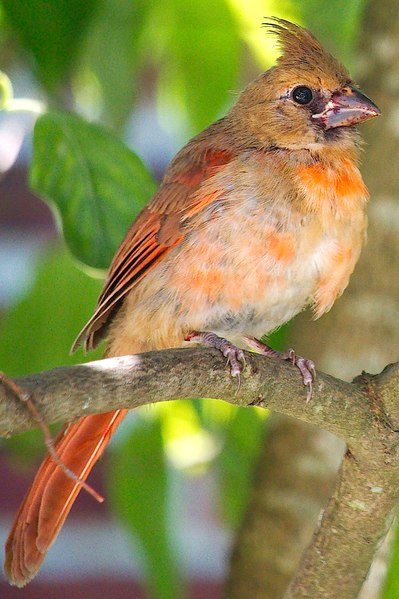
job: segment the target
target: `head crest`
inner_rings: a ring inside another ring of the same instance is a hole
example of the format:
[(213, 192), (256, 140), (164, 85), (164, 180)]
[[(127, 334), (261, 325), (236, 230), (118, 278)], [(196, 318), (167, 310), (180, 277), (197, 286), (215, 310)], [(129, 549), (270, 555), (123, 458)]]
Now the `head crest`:
[(283, 52), (276, 63), (286, 69), (293, 69), (296, 71), (315, 71), (320, 70), (325, 74), (327, 73), (344, 82), (350, 80), (349, 74), (345, 67), (327, 51), (313, 35), (310, 31), (305, 28), (280, 18), (272, 17), (263, 24), (272, 34), (277, 36), (278, 43)]

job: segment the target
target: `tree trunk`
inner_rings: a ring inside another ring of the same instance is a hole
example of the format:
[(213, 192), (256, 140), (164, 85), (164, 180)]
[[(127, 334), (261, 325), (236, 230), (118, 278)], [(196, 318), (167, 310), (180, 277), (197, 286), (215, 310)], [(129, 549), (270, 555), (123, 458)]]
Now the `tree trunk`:
[[(397, 306), (399, 302), (399, 201), (399, 181), (397, 159), (399, 155), (399, 24), (399, 0), (371, 0), (366, 10), (359, 54), (358, 73), (362, 89), (368, 93), (382, 110), (384, 117), (361, 127), (367, 146), (362, 171), (370, 192), (368, 241), (349, 287), (330, 313), (317, 322), (311, 321), (307, 312), (294, 323), (291, 338), (297, 353), (315, 360), (317, 367), (348, 380), (361, 370), (377, 372), (388, 362), (399, 359), (399, 327), (397, 323)], [(327, 464), (319, 445), (324, 446), (338, 458), (342, 453), (342, 444), (324, 433), (282, 417), (272, 417), (271, 430), (261, 456), (250, 503), (233, 552), (231, 576), (227, 588), (228, 599), (280, 597), (294, 572), (302, 552), (310, 539), (310, 528), (317, 518), (333, 479), (332, 459)], [(320, 463), (320, 478), (298, 473), (298, 465), (306, 454), (309, 464)], [(309, 509), (309, 498), (314, 498), (311, 515)], [(369, 595), (364, 587), (362, 594), (364, 599)], [(313, 443), (317, 433), (318, 445)], [(298, 502), (305, 501), (301, 509)]]
[(226, 587), (226, 598), (231, 599), (276, 599), (282, 596), (287, 585), (297, 569), (301, 554), (310, 541), (320, 513), (320, 507), (332, 493), (334, 480), (342, 454), (344, 444), (332, 435), (315, 427), (291, 418), (274, 413), (269, 417), (264, 445), (259, 461), (247, 511), (238, 536), (240, 542), (236, 544), (231, 561), (231, 574)]

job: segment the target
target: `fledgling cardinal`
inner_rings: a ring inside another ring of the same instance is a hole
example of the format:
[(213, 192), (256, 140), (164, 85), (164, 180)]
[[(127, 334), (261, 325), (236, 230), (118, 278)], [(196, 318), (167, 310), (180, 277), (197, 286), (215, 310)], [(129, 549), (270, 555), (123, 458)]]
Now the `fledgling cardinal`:
[[(220, 349), (230, 362), (232, 374), (239, 376), (242, 353), (232, 342), (249, 335), (251, 344), (270, 356), (274, 351), (252, 338), (274, 330), (311, 304), (317, 318), (329, 309), (347, 285), (365, 240), (367, 191), (358, 169), (358, 136), (355, 124), (381, 114), (377, 106), (354, 86), (346, 69), (322, 47), (309, 31), (281, 19), (271, 19), (267, 27), (277, 35), (283, 52), (276, 65), (247, 86), (228, 114), (191, 140), (172, 161), (156, 194), (131, 226), (113, 261), (94, 315), (81, 332), (73, 348), (82, 343), (87, 351), (107, 337), (106, 357), (182, 346), (186, 340), (202, 341)], [(6, 545), (5, 572), (11, 583), (21, 587), (35, 576), (52, 542), (56, 537), (81, 487), (47, 457), (43, 462), (17, 516)], [(88, 416), (66, 427), (57, 440), (57, 452), (62, 461), (84, 480), (102, 453), (127, 410), (118, 410), (102, 415)], [(304, 382), (311, 389), (313, 364), (288, 352), (278, 357), (291, 358), (301, 370)]]

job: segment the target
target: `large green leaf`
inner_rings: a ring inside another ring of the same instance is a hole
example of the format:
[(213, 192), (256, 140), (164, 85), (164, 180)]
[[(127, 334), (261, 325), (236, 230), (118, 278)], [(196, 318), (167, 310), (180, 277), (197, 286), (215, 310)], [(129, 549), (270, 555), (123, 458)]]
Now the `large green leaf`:
[(225, 0), (199, 0), (190, 3), (183, 0), (170, 0), (158, 8), (164, 13), (162, 27), (166, 32), (165, 52), (160, 74), (161, 96), (180, 110), (186, 111), (186, 116), (193, 130), (197, 132), (212, 122), (234, 99), (232, 92), (236, 92), (239, 70), (240, 44), (235, 21)]
[(168, 523), (168, 497), (167, 472), (164, 456), (160, 420), (145, 418), (137, 423), (128, 436), (115, 445), (111, 453), (108, 474), (109, 491), (113, 507), (130, 535), (141, 544), (146, 559), (147, 583), (153, 597), (160, 599), (179, 599), (182, 595), (182, 587)]
[(82, 38), (98, 4), (98, 0), (1, 0), (6, 18), (20, 40), (25, 50), (33, 56), (35, 60), (38, 79), (49, 91), (53, 92), (76, 61), (76, 56), (79, 52)]
[(53, 111), (39, 118), (35, 126), (33, 163), (31, 168), (30, 181), (33, 190), (47, 200), (59, 213), (65, 239), (74, 255), (84, 263), (97, 268), (107, 268), (129, 225), (154, 192), (156, 185), (140, 159), (114, 136), (102, 128), (71, 114)]

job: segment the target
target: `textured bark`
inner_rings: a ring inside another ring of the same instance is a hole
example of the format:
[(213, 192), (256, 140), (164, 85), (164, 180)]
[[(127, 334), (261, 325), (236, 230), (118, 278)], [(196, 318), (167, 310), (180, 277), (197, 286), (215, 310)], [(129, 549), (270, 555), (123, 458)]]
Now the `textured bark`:
[[(256, 405), (266, 407), (324, 428), (348, 441), (355, 440), (369, 431), (372, 424), (371, 400), (358, 384), (347, 383), (319, 372), (312, 401), (306, 404), (307, 391), (297, 368), (288, 363), (245, 352), (246, 366), (241, 376), (241, 387), (237, 393), (237, 382), (225, 367), (225, 360), (217, 350), (193, 348), (146, 353), (100, 360), (84, 364), (59, 368), (15, 379), (26, 395), (33, 394), (35, 404), (47, 423), (72, 421), (82, 416), (123, 408), (133, 409), (143, 405), (164, 401), (199, 397), (218, 398), (233, 404), (245, 407)], [(5, 436), (33, 428), (36, 424), (22, 400), (14, 395), (4, 384), (0, 384), (0, 436)]]
[(266, 439), (259, 460), (247, 512), (238, 535), (231, 561), (231, 573), (226, 586), (226, 596), (230, 599), (275, 599), (282, 596), (287, 586), (297, 569), (301, 554), (311, 540), (320, 512), (320, 507), (331, 495), (334, 488), (333, 484), (342, 456), (337, 450), (337, 445), (342, 448), (343, 443), (329, 433), (307, 424), (279, 414), (272, 414), (268, 420)]
[[(219, 353), (211, 350), (171, 350), (104, 360), (82, 365), (56, 369), (15, 380), (28, 395), (33, 393), (36, 406), (48, 422), (70, 420), (79, 416), (107, 411), (117, 408), (129, 408), (177, 398), (216, 397), (241, 406), (260, 405), (315, 425), (341, 437), (348, 446), (340, 471), (337, 486), (295, 578), (286, 594), (286, 599), (355, 599), (361, 587), (376, 549), (399, 497), (399, 422), (396, 408), (399, 394), (399, 364), (389, 366), (379, 376), (362, 375), (350, 384), (319, 372), (313, 400), (307, 405), (304, 400), (306, 393), (296, 367), (246, 352), (247, 366), (243, 374), (243, 383), (238, 394), (231, 393), (236, 383), (224, 369), (224, 361)], [(21, 399), (16, 397), (4, 385), (0, 385), (0, 431), (5, 435), (32, 427), (31, 419)]]

